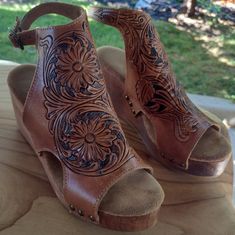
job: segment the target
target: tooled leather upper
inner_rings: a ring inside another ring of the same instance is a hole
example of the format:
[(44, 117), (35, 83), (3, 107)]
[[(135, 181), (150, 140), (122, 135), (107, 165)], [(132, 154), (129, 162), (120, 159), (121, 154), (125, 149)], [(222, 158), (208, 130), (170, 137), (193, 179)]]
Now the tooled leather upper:
[[(63, 188), (66, 202), (84, 210), (84, 219), (92, 218), (93, 222), (98, 223), (99, 219), (98, 210), (100, 202), (111, 186), (118, 181), (120, 177), (135, 169), (149, 168), (137, 155), (134, 150), (129, 147), (108, 95), (89, 28), (85, 10), (79, 9), (80, 14), (72, 23), (62, 26), (39, 28), (34, 31), (29, 31), (35, 33), (36, 44), (39, 57), (33, 81), (24, 106), (23, 120), (32, 141), (34, 149), (38, 152), (47, 151), (52, 153), (61, 161), (64, 175)], [(24, 38), (27, 32), (21, 31), (20, 37)], [(60, 3), (52, 3), (52, 8), (55, 4), (60, 9)]]
[(80, 22), (80, 29), (71, 31), (70, 29), (54, 39), (50, 35), (40, 38), (39, 46), (46, 51), (44, 65), (44, 81), (45, 85), (43, 89), (44, 99), (44, 105), (47, 111), (46, 117), (49, 122), (49, 130), (53, 137), (57, 152), (64, 164), (73, 171), (80, 174), (92, 176), (107, 174), (114, 171), (127, 161), (133, 156), (129, 151), (123, 132), (120, 128), (118, 119), (115, 115), (108, 96), (97, 58), (95, 49), (87, 31), (88, 27), (86, 22)]

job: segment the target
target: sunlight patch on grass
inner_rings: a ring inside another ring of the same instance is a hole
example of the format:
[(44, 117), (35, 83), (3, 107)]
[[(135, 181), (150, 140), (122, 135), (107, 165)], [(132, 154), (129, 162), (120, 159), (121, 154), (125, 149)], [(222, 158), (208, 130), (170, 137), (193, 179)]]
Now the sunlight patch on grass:
[(179, 30), (187, 32), (195, 37), (193, 38), (201, 43), (202, 47), (206, 49), (208, 53), (216, 58), (220, 62), (226, 65), (231, 66), (235, 66), (235, 47), (234, 49), (235, 41), (235, 28), (229, 24), (225, 22), (220, 23), (212, 17), (213, 18), (206, 18), (201, 17), (192, 19), (187, 17), (184, 15), (178, 15), (176, 19), (170, 19), (170, 21), (174, 23)]
[(33, 7), (37, 5), (38, 4), (12, 4), (8, 5), (0, 5), (0, 9), (11, 11), (25, 11), (25, 12), (29, 10)]
[[(22, 3), (20, 4), (16, 3), (12, 3), (10, 4), (2, 4), (0, 5), (0, 9), (16, 12), (18, 11), (22, 11), (26, 12), (30, 10), (33, 7), (39, 5), (39, 3)], [(62, 1), (62, 2), (76, 5), (84, 8), (85, 9), (92, 5), (97, 5), (97, 2), (95, 1), (92, 3), (90, 3), (86, 1), (78, 0), (71, 0), (73, 1), (66, 0)]]
[(226, 57), (220, 56), (219, 59), (219, 61), (230, 66), (231, 66), (235, 65), (235, 61), (232, 61)]
[(229, 66), (235, 66), (235, 61), (234, 57), (235, 55), (235, 51), (229, 51), (225, 49), (225, 41), (227, 45), (232, 45), (233, 47), (233, 41), (235, 46), (235, 40), (231, 39), (232, 40), (227, 40), (223, 37), (217, 36), (219, 37), (213, 36), (215, 37), (209, 37), (206, 35), (202, 35), (204, 36), (195, 36), (194, 38), (195, 40), (203, 42), (202, 45), (202, 47), (206, 49), (208, 52), (209, 53), (220, 61), (220, 62), (225, 64)]
[(235, 45), (235, 36), (234, 39), (228, 40), (227, 39), (227, 44), (230, 45)]

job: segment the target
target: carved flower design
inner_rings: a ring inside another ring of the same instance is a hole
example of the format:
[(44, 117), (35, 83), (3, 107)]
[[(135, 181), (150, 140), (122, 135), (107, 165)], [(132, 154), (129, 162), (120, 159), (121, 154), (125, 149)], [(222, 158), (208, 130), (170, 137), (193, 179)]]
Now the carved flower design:
[(75, 131), (71, 137), (70, 142), (71, 149), (73, 153), (76, 157), (79, 162), (95, 162), (102, 161), (106, 160), (107, 155), (111, 154), (111, 150), (110, 148), (114, 139), (116, 138), (115, 133), (106, 126), (104, 122), (103, 122), (98, 118), (94, 118), (96, 119), (92, 119), (85, 121), (80, 121), (74, 128)]
[(94, 83), (99, 77), (99, 64), (98, 64), (94, 49), (92, 48), (89, 49), (83, 46), (83, 47), (78, 43), (73, 46), (71, 46), (66, 50), (65, 50), (58, 55), (58, 59), (56, 65), (57, 81), (59, 81), (62, 85), (74, 88), (75, 90), (79, 91), (81, 87), (86, 88)]

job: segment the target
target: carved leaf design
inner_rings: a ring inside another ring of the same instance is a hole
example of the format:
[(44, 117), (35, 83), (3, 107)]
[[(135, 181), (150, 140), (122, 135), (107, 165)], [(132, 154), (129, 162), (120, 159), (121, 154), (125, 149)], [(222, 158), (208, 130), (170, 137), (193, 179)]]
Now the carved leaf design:
[[(188, 103), (185, 95), (177, 84), (174, 76), (169, 65), (167, 55), (161, 43), (156, 30), (149, 16), (141, 11), (133, 13), (133, 11), (129, 12), (127, 10), (123, 11), (119, 11), (118, 18), (115, 25), (122, 33), (124, 35), (125, 45), (128, 50), (127, 56), (129, 61), (133, 63), (139, 75), (136, 82), (136, 88), (137, 96), (145, 111), (158, 118), (167, 119), (173, 122), (175, 127), (175, 137), (180, 141), (187, 141), (191, 133), (197, 131), (197, 127), (198, 120), (193, 113), (193, 109)], [(110, 11), (107, 9), (103, 9), (103, 11)], [(109, 23), (108, 18), (105, 23)]]
[(145, 79), (142, 79), (138, 80), (138, 81), (136, 85), (137, 96), (141, 101), (142, 99), (143, 104), (146, 105), (153, 99), (154, 94), (154, 90), (151, 83), (149, 82)]
[(44, 82), (45, 86), (43, 92), (45, 99), (44, 105), (47, 110), (46, 118), (50, 121), (48, 128), (53, 136), (58, 155), (64, 164), (74, 172), (89, 176), (99, 176), (111, 173), (119, 168), (134, 156), (130, 151), (119, 123), (114, 113), (110, 100), (104, 85), (104, 80), (102, 77), (95, 49), (92, 43), (89, 39), (86, 24), (82, 23), (81, 30), (65, 33), (53, 40), (52, 36), (47, 36), (40, 40), (40, 44), (44, 49)]

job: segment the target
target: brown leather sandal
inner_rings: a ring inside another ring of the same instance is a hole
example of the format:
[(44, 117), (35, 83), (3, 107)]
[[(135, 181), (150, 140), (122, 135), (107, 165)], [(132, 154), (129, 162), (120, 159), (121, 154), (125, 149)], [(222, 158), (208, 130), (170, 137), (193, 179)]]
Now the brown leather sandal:
[[(21, 65), (15, 68), (9, 75), (8, 80), (17, 121), (21, 132), (37, 154), (43, 166), (51, 184), (58, 198), (71, 213), (87, 221), (112, 229), (130, 231), (143, 230), (156, 224), (158, 212), (163, 200), (164, 195), (160, 185), (150, 173), (152, 169), (140, 159), (134, 150), (128, 145), (110, 100), (94, 46), (85, 11), (80, 7), (59, 3), (45, 3), (34, 8), (25, 15), (21, 22), (18, 18), (15, 28), (11, 32), (9, 36), (14, 46), (22, 49), (26, 45), (36, 45), (39, 57), (37, 65)], [(41, 28), (29, 30), (32, 23), (39, 17), (49, 13), (55, 13), (63, 15), (73, 20), (70, 24), (65, 25)]]
[(218, 176), (223, 172), (231, 156), (231, 148), (230, 141), (226, 127), (216, 117), (196, 107), (189, 99), (183, 89), (177, 82), (171, 70), (168, 59), (154, 26), (151, 22), (151, 17), (142, 11), (138, 11), (126, 9), (115, 9), (94, 7), (89, 10), (89, 15), (96, 20), (115, 27), (119, 29), (124, 39), (125, 45), (125, 52), (120, 49), (109, 47), (105, 47), (98, 49), (98, 56), (106, 79), (106, 83), (116, 111), (120, 119), (137, 129), (153, 158), (172, 168), (179, 169), (190, 174), (201, 176)]

